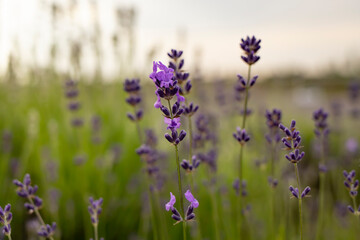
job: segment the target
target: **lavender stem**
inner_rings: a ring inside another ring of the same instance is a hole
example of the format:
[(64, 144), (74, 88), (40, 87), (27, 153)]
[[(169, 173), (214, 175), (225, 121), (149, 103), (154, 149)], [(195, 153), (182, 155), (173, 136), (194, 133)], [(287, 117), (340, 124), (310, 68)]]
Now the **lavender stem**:
[[(175, 145), (176, 159), (177, 170), (178, 176), (178, 185), (180, 197), (181, 210), (184, 217), (185, 215), (185, 213), (183, 200), (182, 185), (181, 180), (180, 165), (179, 158), (178, 149), (177, 145)], [(186, 240), (186, 223), (184, 220), (183, 225), (183, 239)], [(170, 100), (169, 103), (170, 105)]]
[[(34, 211), (36, 215), (42, 226), (46, 227), (46, 225), (41, 216), (37, 208), (38, 207), (34, 207)], [(32, 199), (29, 196), (27, 197), (32, 206), (36, 206), (35, 205)], [(52, 240), (54, 240), (51, 235), (50, 237), (49, 235), (49, 239)]]
[(98, 240), (98, 226), (96, 223), (94, 226), (94, 232), (95, 240)]
[[(300, 195), (298, 199), (299, 203), (299, 214), (300, 230), (300, 239), (303, 240), (303, 236), (302, 231), (303, 227), (302, 220), (302, 198)], [(297, 179), (298, 189), (299, 193), (303, 192), (301, 191), (301, 187), (299, 175), (297, 163), (294, 163), (295, 171)]]

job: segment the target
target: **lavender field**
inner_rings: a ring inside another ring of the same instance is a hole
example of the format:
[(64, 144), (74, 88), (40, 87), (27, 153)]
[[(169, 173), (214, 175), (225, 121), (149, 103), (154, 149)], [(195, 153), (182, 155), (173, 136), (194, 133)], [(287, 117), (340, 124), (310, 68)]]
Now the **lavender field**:
[[(46, 62), (28, 61), (23, 47), (0, 45), (8, 54), (0, 66), (0, 239), (54, 239), (205, 240), (239, 239), (244, 240), (319, 240), (360, 239), (360, 199), (358, 194), (360, 167), (360, 64), (355, 55), (350, 64), (339, 63), (312, 73), (309, 69), (286, 66), (280, 72), (281, 64), (272, 71), (271, 58), (277, 63), (276, 56), (271, 54), (274, 40), (257, 28), (238, 31), (230, 52), (237, 58), (224, 60), (214, 59), (212, 65), (200, 56), (216, 56), (186, 46), (181, 30), (176, 39), (162, 37), (167, 43), (161, 47), (157, 45), (142, 54), (141, 64), (136, 60), (139, 52), (137, 41), (137, 7), (112, 8), (116, 18), (115, 33), (106, 40), (107, 27), (102, 25), (106, 18), (101, 14), (105, 5), (90, 0), (91, 31), (77, 36), (78, 31), (71, 29), (67, 41), (57, 37), (63, 30), (76, 23), (76, 11), (81, 9), (81, 2), (71, 1), (66, 9), (63, 4), (43, 1), (49, 19), (50, 35), (47, 46), (34, 45), (34, 56), (46, 56)], [(11, 38), (6, 33), (6, 21), (0, 23), (0, 40)], [(212, 48), (228, 48), (213, 42)], [(3, 1), (0, 6), (10, 8), (9, 2)], [(288, 59), (284, 50), (279, 58)], [(236, 65), (236, 73), (229, 68)], [(156, 36), (157, 28), (151, 28)]]

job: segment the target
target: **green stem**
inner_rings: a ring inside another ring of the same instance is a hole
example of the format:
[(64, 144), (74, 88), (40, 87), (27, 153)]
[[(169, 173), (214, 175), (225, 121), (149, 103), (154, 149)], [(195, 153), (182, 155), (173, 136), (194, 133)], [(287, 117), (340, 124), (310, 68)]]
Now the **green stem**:
[(94, 234), (95, 240), (98, 240), (98, 224), (95, 224), (94, 227)]
[[(178, 149), (177, 145), (173, 145), (175, 146), (176, 157), (176, 161), (178, 177), (178, 187), (180, 198), (181, 209), (182, 215), (183, 216), (185, 217), (185, 212), (183, 200), (182, 187), (181, 178), (180, 165), (179, 158)], [(186, 223), (184, 220), (183, 225), (183, 239), (186, 240)]]
[[(28, 196), (28, 199), (32, 206), (34, 206), (34, 211), (36, 215), (42, 226), (46, 227), (46, 225), (39, 212), (37, 208), (34, 204), (33, 200)], [(53, 240), (52, 236), (50, 236), (49, 239), (52, 240)]]
[(245, 91), (245, 96), (244, 109), (243, 116), (242, 129), (246, 128), (245, 127), (247, 115), (248, 96), (248, 92), (250, 79), (251, 73), (251, 65), (249, 65), (248, 71), (248, 75)]
[(211, 183), (211, 175), (210, 168), (208, 168), (208, 180), (211, 185), (210, 184), (211, 190), (210, 188), (212, 206), (214, 214), (212, 214), (213, 216), (214, 225), (215, 229), (215, 238), (216, 240), (220, 240), (221, 239), (220, 235), (220, 231), (219, 226), (220, 228), (220, 223), (218, 220), (220, 219), (219, 216), (217, 204), (217, 200), (215, 192), (213, 187)]
[(8, 239), (11, 240), (12, 240), (11, 235), (12, 234), (8, 235)]
[[(151, 219), (153, 226), (153, 236), (154, 240), (158, 240), (159, 239), (158, 236), (158, 231), (157, 227), (155, 214), (154, 211), (154, 206), (152, 196), (150, 189), (150, 185), (148, 188), (147, 186), (148, 195), (150, 202)], [(149, 181), (151, 180), (149, 179), (148, 179)]]
[(296, 174), (298, 187), (299, 193), (298, 199), (299, 203), (299, 216), (300, 232), (300, 239), (303, 240), (303, 231), (302, 214), (302, 202), (301, 193), (302, 193), (301, 189), (301, 185), (300, 181), (298, 167), (296, 162), (294, 165)]
[[(239, 237), (241, 237), (241, 228), (242, 226), (241, 221), (242, 215), (241, 211), (242, 207), (242, 182), (243, 178), (242, 178), (243, 158), (243, 148), (242, 144), (240, 149), (239, 164), (239, 187), (240, 185), (239, 191), (240, 189), (239, 196), (239, 205), (240, 209), (239, 214), (240, 214), (239, 223), (240, 224), (239, 231)], [(248, 95), (249, 84), (250, 80), (251, 72), (251, 65), (249, 65), (248, 72), (248, 76), (245, 91), (245, 97), (243, 113), (242, 129), (246, 128), (245, 127), (247, 115)]]
[[(325, 173), (323, 172), (319, 172), (319, 190), (320, 194), (319, 199), (319, 217), (318, 222), (316, 239), (318, 240), (321, 239), (322, 233), (323, 233), (324, 209), (325, 201), (324, 203), (325, 185)], [(323, 133), (320, 138), (319, 138), (321, 146), (320, 159), (320, 165), (324, 166), (325, 162), (325, 141)]]
[[(192, 163), (192, 144), (193, 146), (192, 137), (192, 123), (190, 115), (188, 118), (189, 132), (189, 161), (191, 165)], [(193, 193), (194, 189), (194, 182), (193, 171), (191, 171), (190, 174), (190, 184), (191, 190)], [(194, 168), (193, 169), (194, 171)]]

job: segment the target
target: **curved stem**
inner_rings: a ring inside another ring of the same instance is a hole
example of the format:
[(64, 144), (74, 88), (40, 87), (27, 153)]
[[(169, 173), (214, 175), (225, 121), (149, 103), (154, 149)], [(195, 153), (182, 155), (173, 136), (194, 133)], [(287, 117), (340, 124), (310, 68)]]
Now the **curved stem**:
[(296, 174), (298, 187), (299, 193), (298, 199), (299, 203), (299, 216), (300, 232), (300, 239), (303, 240), (303, 231), (302, 214), (302, 202), (301, 193), (302, 193), (301, 189), (301, 185), (300, 181), (298, 167), (296, 162), (294, 165), (295, 166), (295, 170)]
[[(42, 226), (46, 227), (46, 225), (39, 212), (37, 208), (37, 206), (36, 208), (33, 201), (28, 195), (28, 199), (29, 201), (32, 205), (33, 207), (34, 205), (34, 211), (36, 215)], [(52, 240), (53, 240), (52, 236), (50, 236), (49, 239)]]

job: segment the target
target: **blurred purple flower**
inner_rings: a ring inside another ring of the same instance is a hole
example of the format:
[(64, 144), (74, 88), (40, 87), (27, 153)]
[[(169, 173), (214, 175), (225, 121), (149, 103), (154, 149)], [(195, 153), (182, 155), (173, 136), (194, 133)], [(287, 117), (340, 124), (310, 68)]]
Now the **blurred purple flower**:
[(191, 203), (192, 207), (196, 208), (200, 205), (199, 204), (198, 200), (196, 200), (190, 191), (191, 190), (187, 190), (185, 194), (186, 199)]
[(173, 207), (176, 201), (176, 199), (174, 195), (173, 196), (172, 192), (170, 192), (170, 200), (165, 206), (166, 211), (169, 211), (171, 208), (171, 210), (175, 207)]

